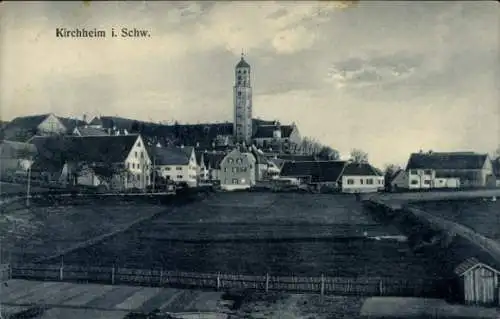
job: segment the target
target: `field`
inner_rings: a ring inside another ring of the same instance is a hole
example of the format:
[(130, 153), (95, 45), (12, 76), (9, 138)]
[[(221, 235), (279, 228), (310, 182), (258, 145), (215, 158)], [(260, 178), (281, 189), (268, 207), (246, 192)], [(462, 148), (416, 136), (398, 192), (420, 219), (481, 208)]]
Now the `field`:
[(6, 262), (27, 262), (32, 261), (36, 258), (51, 255), (94, 237), (111, 232), (137, 219), (143, 214), (151, 214), (165, 209), (165, 207), (149, 205), (130, 206), (130, 204), (111, 203), (107, 205), (65, 206), (44, 207), (33, 205), (29, 208), (25, 208), (5, 213), (0, 216), (1, 261)]
[(343, 196), (300, 194), (250, 193), (224, 193), (215, 195), (204, 201), (177, 208), (174, 213), (165, 213), (150, 221), (94, 246), (83, 248), (65, 255), (64, 262), (68, 264), (87, 264), (119, 267), (207, 272), (242, 273), (246, 274), (307, 275), (315, 276), (321, 274), (333, 276), (388, 276), (410, 278), (420, 278), (426, 276), (425, 261), (414, 256), (405, 242), (394, 240), (375, 240), (367, 237), (383, 235), (401, 235), (396, 229), (374, 222), (353, 196)]
[(432, 201), (419, 203), (414, 205), (436, 216), (465, 225), (470, 228), (487, 237), (500, 241), (500, 201), (493, 202), (490, 200), (477, 199), (473, 200), (467, 200), (459, 201), (455, 200), (451, 201)]

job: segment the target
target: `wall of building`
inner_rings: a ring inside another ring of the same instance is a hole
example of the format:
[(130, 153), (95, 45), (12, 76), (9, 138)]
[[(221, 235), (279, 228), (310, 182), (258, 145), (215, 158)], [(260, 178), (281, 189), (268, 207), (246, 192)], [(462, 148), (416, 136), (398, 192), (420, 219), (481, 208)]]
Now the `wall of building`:
[(144, 188), (151, 184), (151, 161), (148, 154), (143, 141), (141, 137), (138, 138), (131, 150), (125, 162), (125, 166), (129, 174), (125, 183), (125, 188)]
[(253, 186), (256, 182), (256, 164), (255, 157), (250, 153), (243, 153), (237, 150), (233, 150), (222, 160), (221, 165), (220, 177), (221, 187), (226, 190), (243, 189)]
[(45, 133), (50, 134), (54, 133), (55, 134), (59, 134), (66, 133), (67, 129), (61, 122), (57, 117), (52, 114), (50, 114), (43, 122), (39, 124), (37, 128), (39, 133), (43, 134)]
[(408, 188), (411, 189), (429, 189), (433, 187), (433, 180), (434, 182), (436, 172), (433, 170), (416, 169), (408, 170), (408, 183), (409, 181)]
[(361, 176), (353, 176), (343, 175), (342, 178), (342, 192), (352, 193), (357, 192), (375, 192), (384, 188), (384, 177), (382, 176), (371, 175)]

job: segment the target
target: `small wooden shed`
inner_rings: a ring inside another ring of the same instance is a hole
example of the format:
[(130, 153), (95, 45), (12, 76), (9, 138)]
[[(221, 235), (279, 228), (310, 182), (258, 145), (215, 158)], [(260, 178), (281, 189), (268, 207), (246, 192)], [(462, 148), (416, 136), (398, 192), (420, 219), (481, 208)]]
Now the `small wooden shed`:
[(500, 271), (479, 261), (476, 257), (472, 257), (459, 264), (455, 269), (455, 274), (459, 277), (462, 297), (463, 301), (467, 304), (471, 304), (489, 306), (496, 306), (500, 305)]

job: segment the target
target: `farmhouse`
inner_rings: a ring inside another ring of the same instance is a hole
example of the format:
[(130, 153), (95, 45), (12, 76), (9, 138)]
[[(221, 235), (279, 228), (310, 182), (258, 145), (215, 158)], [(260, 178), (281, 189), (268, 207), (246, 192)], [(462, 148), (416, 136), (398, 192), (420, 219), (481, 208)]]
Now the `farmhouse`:
[(384, 189), (384, 176), (368, 163), (360, 163), (348, 162), (345, 166), (341, 174), (342, 175), (341, 186), (342, 192), (349, 193), (376, 192)]
[(221, 187), (226, 190), (247, 189), (255, 185), (257, 173), (256, 174), (257, 166), (257, 161), (253, 154), (244, 148), (236, 148), (228, 153), (220, 163), (221, 170), (220, 175), (220, 179)]
[(455, 268), (455, 274), (459, 277), (462, 296), (462, 300), (467, 304), (495, 306), (500, 305), (500, 271), (472, 257), (466, 260)]
[(420, 189), (443, 188), (460, 188), (460, 179), (452, 177), (436, 177), (436, 172), (433, 170), (413, 169), (415, 170), (404, 171), (406, 170), (400, 170), (393, 176), (389, 182), (391, 190), (397, 191), (400, 190), (415, 190)]
[(195, 152), (193, 147), (160, 147), (156, 146), (151, 150), (152, 161), (157, 175), (174, 182), (178, 184), (181, 183), (186, 183), (188, 186), (193, 187), (197, 185), (198, 181), (198, 167)]
[(427, 153), (413, 153), (410, 157), (406, 169), (409, 176), (409, 184), (411, 188), (425, 188), (444, 187), (448, 185), (456, 187), (456, 179), (459, 179), (461, 187), (478, 187), (495, 186), (495, 180), (491, 161), (487, 154), (481, 154), (470, 152), (451, 152), (447, 153), (429, 152)]
[(225, 152), (209, 151), (203, 151), (203, 161), (205, 173), (205, 180), (212, 182), (220, 181), (221, 169), (220, 165), (226, 154)]
[(340, 185), (340, 178), (346, 162), (344, 161), (302, 161), (304, 162), (287, 161), (282, 165), (280, 176), (283, 177), (295, 178), (299, 180), (301, 184), (308, 184), (315, 185), (318, 187), (324, 186), (338, 189)]

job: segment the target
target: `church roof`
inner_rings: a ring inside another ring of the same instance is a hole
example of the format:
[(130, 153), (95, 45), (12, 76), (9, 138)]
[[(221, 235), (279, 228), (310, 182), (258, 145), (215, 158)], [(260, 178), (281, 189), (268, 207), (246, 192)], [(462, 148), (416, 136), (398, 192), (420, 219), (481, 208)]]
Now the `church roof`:
[(245, 60), (242, 56), (241, 59), (239, 62), (236, 66), (236, 68), (240, 68), (242, 67), (249, 68), (250, 66)]

